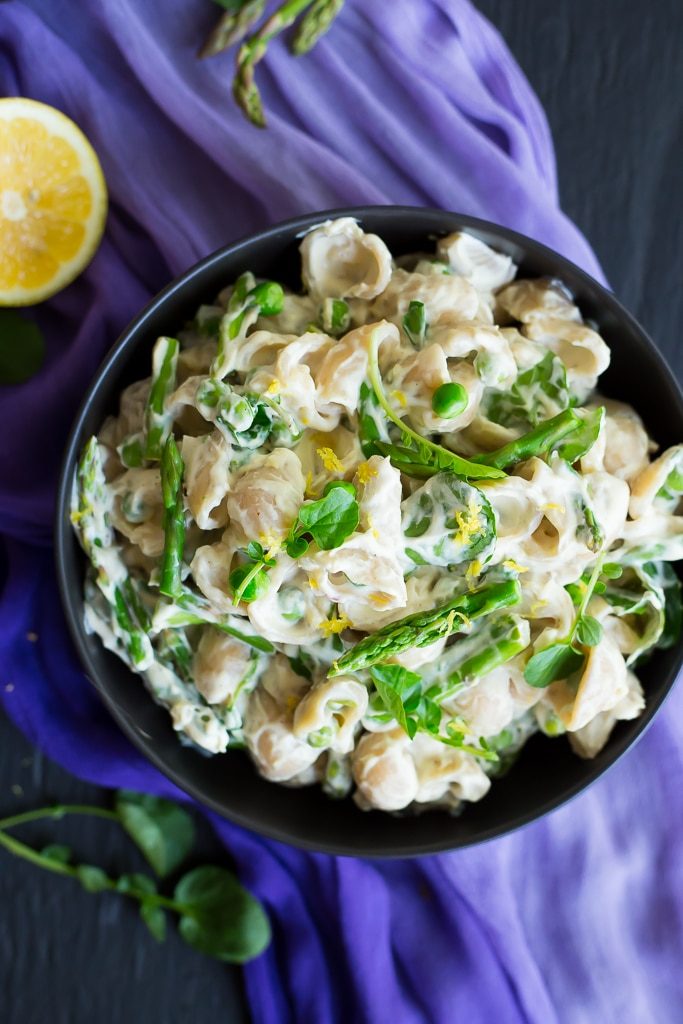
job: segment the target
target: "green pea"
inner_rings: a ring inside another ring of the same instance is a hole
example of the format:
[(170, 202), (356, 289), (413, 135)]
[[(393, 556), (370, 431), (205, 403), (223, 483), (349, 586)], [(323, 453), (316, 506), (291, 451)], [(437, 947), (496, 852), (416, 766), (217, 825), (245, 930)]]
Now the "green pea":
[(273, 316), (278, 314), (282, 311), (284, 299), (284, 293), (282, 288), (278, 283), (270, 281), (264, 281), (254, 287), (248, 297), (258, 304), (260, 308), (261, 315), (266, 316)]
[(445, 419), (453, 418), (463, 412), (468, 404), (468, 394), (464, 386), (456, 382), (449, 382), (441, 385), (433, 392), (431, 403), (434, 413), (438, 416)]

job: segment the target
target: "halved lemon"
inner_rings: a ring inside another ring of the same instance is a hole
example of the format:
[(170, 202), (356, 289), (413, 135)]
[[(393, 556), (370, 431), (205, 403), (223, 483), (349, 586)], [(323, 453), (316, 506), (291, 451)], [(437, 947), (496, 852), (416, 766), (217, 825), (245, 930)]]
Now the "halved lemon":
[(103, 233), (107, 207), (107, 190), (99, 160), (91, 145), (75, 123), (55, 108), (26, 98), (0, 98), (0, 306), (17, 306), (33, 304), (48, 298), (71, 282), (92, 259)]

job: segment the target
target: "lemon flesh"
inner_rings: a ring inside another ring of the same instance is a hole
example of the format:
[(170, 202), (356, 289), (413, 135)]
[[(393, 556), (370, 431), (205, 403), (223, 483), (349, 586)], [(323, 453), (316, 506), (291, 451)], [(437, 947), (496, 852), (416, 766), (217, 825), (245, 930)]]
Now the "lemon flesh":
[(0, 306), (30, 305), (46, 299), (70, 283), (92, 259), (104, 230), (107, 208), (106, 184), (97, 155), (80, 129), (61, 112), (47, 105), (23, 98), (0, 99)]

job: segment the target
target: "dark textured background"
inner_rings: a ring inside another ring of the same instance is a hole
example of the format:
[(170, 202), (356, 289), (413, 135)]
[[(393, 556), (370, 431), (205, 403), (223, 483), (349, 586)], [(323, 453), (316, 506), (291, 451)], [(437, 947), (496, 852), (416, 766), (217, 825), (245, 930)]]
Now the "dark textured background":
[[(683, 310), (679, 256), (683, 247), (683, 196), (680, 185), (683, 162), (683, 63), (680, 59), (683, 10), (680, 0), (558, 0), (479, 0), (479, 7), (499, 27), (544, 103), (555, 138), (563, 206), (591, 240), (615, 291), (652, 334), (683, 381), (683, 348), (679, 342)], [(245, 1022), (239, 973), (192, 952), (171, 932), (164, 946), (156, 944), (137, 918), (133, 905), (117, 896), (88, 896), (74, 883), (49, 876), (0, 852), (0, 1020), (5, 1024), (215, 1024)], [(53, 802), (103, 802), (103, 792), (77, 781), (44, 759), (0, 716), (0, 815)], [(127, 843), (109, 823), (73, 819), (25, 832), (36, 844), (57, 838), (75, 847), (83, 860), (92, 859), (116, 872), (142, 866)], [(224, 856), (209, 830), (201, 827), (199, 849), (204, 861)]]

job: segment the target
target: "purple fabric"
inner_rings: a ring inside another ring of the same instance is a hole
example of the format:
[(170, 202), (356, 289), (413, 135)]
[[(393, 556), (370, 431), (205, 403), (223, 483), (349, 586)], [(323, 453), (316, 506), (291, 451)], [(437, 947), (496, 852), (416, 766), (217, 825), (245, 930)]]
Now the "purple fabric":
[[(79, 281), (36, 312), (48, 338), (48, 359), (40, 375), (26, 385), (1, 392), (3, 443), (0, 453), (0, 522), (8, 568), (0, 600), (0, 694), (12, 719), (52, 757), (82, 777), (111, 787), (124, 785), (170, 795), (179, 794), (117, 731), (80, 669), (65, 632), (52, 568), (51, 519), (60, 455), (73, 412), (106, 348), (153, 291), (206, 253), (243, 234), (304, 211), (368, 202), (440, 206), (496, 220), (543, 240), (599, 276), (596, 261), (584, 239), (558, 209), (554, 159), (548, 128), (537, 100), (498, 35), (466, 0), (349, 0), (332, 34), (295, 66), (279, 42), (258, 72), (271, 122), (267, 133), (246, 125), (229, 98), (230, 58), (197, 63), (192, 54), (216, 12), (206, 0), (11, 0), (0, 7), (0, 86), (4, 95), (25, 94), (62, 108), (82, 126), (100, 154), (111, 193), (107, 235), (93, 263)], [(677, 851), (683, 818), (683, 757), (676, 722), (683, 708), (680, 689), (636, 750), (588, 793), (543, 821), (482, 848), (411, 862), (375, 863), (303, 853), (212, 819), (238, 865), (242, 880), (266, 902), (275, 928), (273, 946), (245, 971), (251, 1011), (257, 1024), (434, 1024), (658, 1022), (683, 1019), (681, 870)]]

